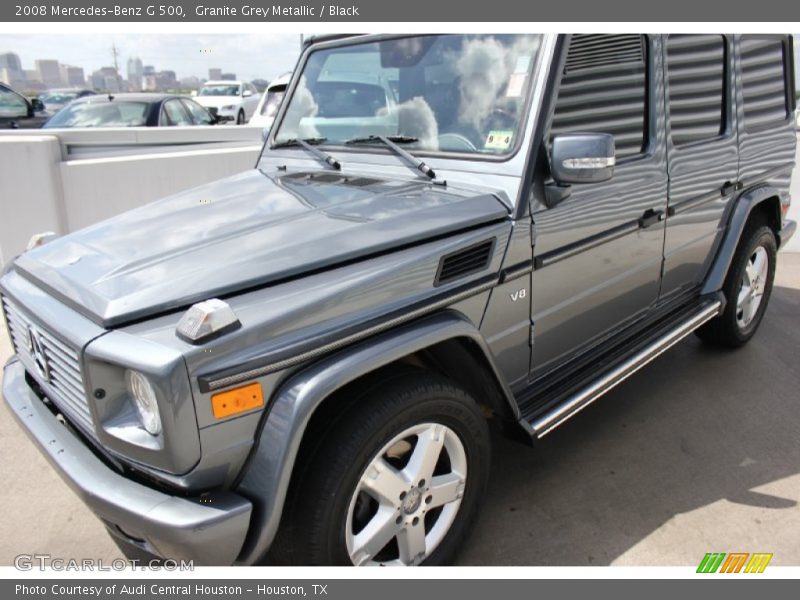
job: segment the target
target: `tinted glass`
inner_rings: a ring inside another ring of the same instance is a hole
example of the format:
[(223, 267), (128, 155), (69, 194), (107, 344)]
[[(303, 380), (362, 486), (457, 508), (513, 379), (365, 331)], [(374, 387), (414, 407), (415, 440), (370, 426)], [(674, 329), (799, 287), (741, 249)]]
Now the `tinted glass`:
[(744, 35), (741, 39), (741, 57), (742, 85), (745, 128), (752, 129), (770, 125), (785, 120), (788, 114), (786, 74), (783, 43), (780, 37), (774, 36)]
[(444, 151), (495, 155), (510, 154), (520, 136), (540, 41), (539, 35), (437, 35), (412, 37), (338, 47), (313, 52), (308, 59), (276, 135), (277, 143), (293, 138), (326, 137), (329, 144), (341, 144), (352, 138), (373, 135), (402, 136), (417, 139), (406, 145), (409, 150)]
[(623, 158), (642, 153), (647, 141), (647, 89), (646, 38), (641, 35), (587, 35), (572, 36), (561, 82), (550, 135), (573, 132), (611, 133), (614, 137), (617, 158)]
[(66, 127), (121, 127), (145, 126), (150, 104), (143, 102), (134, 102), (116, 101), (111, 102), (94, 103), (88, 102), (68, 105), (51, 118), (43, 127), (47, 128)]
[(669, 106), (672, 139), (675, 146), (716, 138), (724, 131), (726, 54), (723, 36), (718, 35), (670, 35), (667, 42), (668, 58)]

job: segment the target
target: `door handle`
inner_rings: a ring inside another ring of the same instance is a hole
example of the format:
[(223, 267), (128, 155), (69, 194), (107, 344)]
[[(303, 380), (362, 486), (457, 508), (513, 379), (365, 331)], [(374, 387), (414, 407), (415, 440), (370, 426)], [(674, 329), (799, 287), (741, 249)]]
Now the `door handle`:
[(664, 214), (662, 210), (647, 209), (643, 214), (638, 220), (639, 228), (646, 228), (651, 226), (663, 220), (663, 216)]
[(736, 191), (742, 189), (743, 185), (739, 180), (735, 182), (727, 182), (722, 185), (720, 189), (721, 195), (722, 197), (726, 197)]

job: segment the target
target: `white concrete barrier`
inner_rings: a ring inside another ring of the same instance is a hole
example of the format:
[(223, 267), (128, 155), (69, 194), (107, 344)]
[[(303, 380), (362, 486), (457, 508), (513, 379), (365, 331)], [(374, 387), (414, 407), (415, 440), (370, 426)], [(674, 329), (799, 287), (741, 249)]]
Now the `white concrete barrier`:
[[(31, 235), (45, 231), (67, 233), (176, 192), (246, 170), (254, 166), (261, 146), (261, 128), (228, 126), (223, 127), (30, 130), (0, 130), (0, 266), (22, 251)], [(800, 221), (800, 175), (796, 171), (792, 181), (792, 204), (788, 217)], [(800, 234), (786, 246), (786, 251), (800, 252)], [(800, 165), (800, 143), (796, 160)]]
[(48, 231), (64, 234), (176, 192), (249, 169), (255, 165), (261, 146), (261, 128), (228, 127), (18, 130), (0, 131), (0, 266), (19, 254), (33, 233)]

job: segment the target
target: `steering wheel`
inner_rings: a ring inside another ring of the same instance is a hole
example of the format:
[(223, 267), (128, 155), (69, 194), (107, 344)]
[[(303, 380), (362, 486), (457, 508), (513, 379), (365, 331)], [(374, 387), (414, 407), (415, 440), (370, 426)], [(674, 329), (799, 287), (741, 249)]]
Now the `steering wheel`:
[(477, 148), (474, 143), (465, 136), (458, 133), (445, 133), (438, 135), (439, 150), (459, 152), (460, 151), (476, 152)]

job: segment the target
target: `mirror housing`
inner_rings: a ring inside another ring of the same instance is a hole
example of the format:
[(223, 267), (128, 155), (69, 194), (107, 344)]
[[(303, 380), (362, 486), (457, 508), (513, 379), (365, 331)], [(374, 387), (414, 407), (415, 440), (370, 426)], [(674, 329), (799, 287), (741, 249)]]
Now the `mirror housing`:
[(45, 104), (37, 97), (30, 99), (31, 104), (33, 112), (36, 113), (41, 112), (45, 110)]
[(247, 89), (245, 90), (244, 90), (243, 94), (242, 94), (244, 98), (250, 97), (253, 95), (252, 91), (248, 89)]
[(613, 135), (604, 133), (570, 133), (557, 135), (553, 138), (550, 163), (551, 174), (554, 181), (561, 185), (572, 184), (595, 183), (609, 180), (613, 175), (615, 163), (615, 147)]

